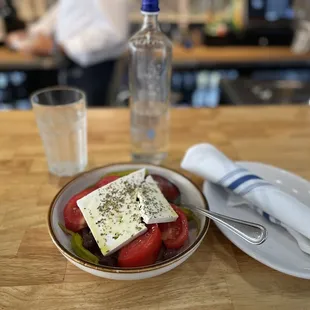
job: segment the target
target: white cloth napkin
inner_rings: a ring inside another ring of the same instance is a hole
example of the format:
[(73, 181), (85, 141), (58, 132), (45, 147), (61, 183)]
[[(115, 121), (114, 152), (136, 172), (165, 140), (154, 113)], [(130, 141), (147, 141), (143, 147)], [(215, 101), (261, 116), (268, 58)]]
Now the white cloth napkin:
[(254, 209), (270, 221), (283, 227), (295, 238), (301, 250), (310, 254), (310, 207), (305, 205), (292, 196), (286, 193), (244, 168), (239, 166), (229, 159), (221, 152), (213, 146), (209, 144), (199, 144), (190, 148), (185, 155), (181, 164), (182, 168), (207, 180), (223, 187), (233, 194), (229, 195), (228, 206), (238, 206), (246, 204), (250, 207)]

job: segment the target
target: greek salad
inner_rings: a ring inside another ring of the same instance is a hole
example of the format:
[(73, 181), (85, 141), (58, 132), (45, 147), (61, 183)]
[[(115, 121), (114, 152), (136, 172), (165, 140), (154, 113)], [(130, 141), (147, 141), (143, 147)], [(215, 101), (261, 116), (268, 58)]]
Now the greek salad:
[(189, 234), (191, 230), (197, 231), (198, 226), (194, 215), (189, 211), (177, 206), (180, 202), (180, 191), (173, 183), (161, 176), (148, 173), (146, 169), (141, 169), (137, 171), (128, 171), (112, 173), (104, 176), (99, 182), (75, 195), (67, 203), (63, 212), (64, 224), (59, 224), (64, 232), (71, 236), (71, 246), (74, 253), (85, 260), (99, 265), (124, 268), (148, 266), (172, 258), (189, 244)]

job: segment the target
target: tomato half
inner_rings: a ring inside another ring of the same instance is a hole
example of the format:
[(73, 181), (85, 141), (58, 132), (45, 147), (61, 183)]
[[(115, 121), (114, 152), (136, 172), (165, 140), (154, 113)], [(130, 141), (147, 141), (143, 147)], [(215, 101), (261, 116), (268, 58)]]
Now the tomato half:
[(66, 228), (74, 232), (77, 232), (87, 226), (86, 222), (80, 210), (77, 205), (77, 201), (90, 193), (96, 189), (97, 188), (89, 188), (85, 190), (72, 197), (66, 205), (64, 209), (64, 219)]
[(180, 198), (180, 192), (178, 188), (175, 185), (165, 178), (161, 176), (157, 175), (151, 175), (154, 180), (157, 184), (163, 194), (168, 201), (172, 203), (178, 203), (178, 201)]
[(118, 262), (119, 267), (141, 267), (153, 264), (155, 263), (158, 257), (161, 246), (162, 245), (161, 234), (157, 224), (153, 225), (148, 225), (148, 231), (121, 249), (119, 253)]
[(98, 182), (96, 184), (96, 188), (99, 188), (104, 186), (110, 183), (111, 183), (119, 178), (118, 176), (105, 176), (107, 177), (103, 177), (103, 179), (102, 179)]
[(188, 221), (186, 216), (182, 210), (176, 206), (172, 204), (171, 205), (178, 215), (178, 219), (174, 222), (159, 224), (160, 232), (161, 230), (162, 238), (163, 242), (168, 249), (178, 249), (182, 247), (185, 243), (188, 238), (189, 233), (188, 226)]

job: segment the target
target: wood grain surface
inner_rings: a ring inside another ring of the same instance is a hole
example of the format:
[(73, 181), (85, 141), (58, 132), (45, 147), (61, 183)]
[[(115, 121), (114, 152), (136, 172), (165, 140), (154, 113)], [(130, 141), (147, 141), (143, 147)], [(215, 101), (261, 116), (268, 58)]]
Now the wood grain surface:
[[(0, 309), (54, 310), (63, 309), (130, 309), (145, 310), (179, 309), (246, 310), (275, 309), (287, 310), (310, 309), (310, 282), (284, 275), (261, 264), (246, 255), (233, 245), (212, 225), (202, 245), (189, 260), (171, 272), (153, 279), (131, 282), (119, 282), (97, 278), (81, 271), (66, 261), (51, 242), (46, 225), (46, 215), (49, 203), (65, 181), (49, 176), (46, 166), (44, 153), (32, 112), (0, 112)], [(310, 109), (306, 107), (280, 107), (222, 108), (211, 110), (180, 109), (172, 112), (170, 155), (164, 165), (179, 169), (179, 163), (186, 149), (193, 144), (206, 141), (215, 145), (235, 160), (259, 161), (284, 168), (310, 179)], [(89, 110), (89, 147), (90, 167), (108, 164), (113, 162), (130, 160), (129, 123), (129, 110)], [(201, 180), (193, 177), (194, 181), (201, 186)]]

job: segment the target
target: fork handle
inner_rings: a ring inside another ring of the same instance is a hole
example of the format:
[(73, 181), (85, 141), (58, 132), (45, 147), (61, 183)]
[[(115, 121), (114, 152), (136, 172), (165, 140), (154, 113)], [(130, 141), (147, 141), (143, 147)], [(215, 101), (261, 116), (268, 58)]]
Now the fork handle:
[(248, 242), (255, 245), (259, 245), (263, 243), (267, 238), (267, 231), (265, 227), (261, 225), (254, 223), (241, 220), (233, 218), (213, 212), (202, 209), (195, 206), (194, 209), (199, 213), (205, 216), (222, 225), (230, 230)]

